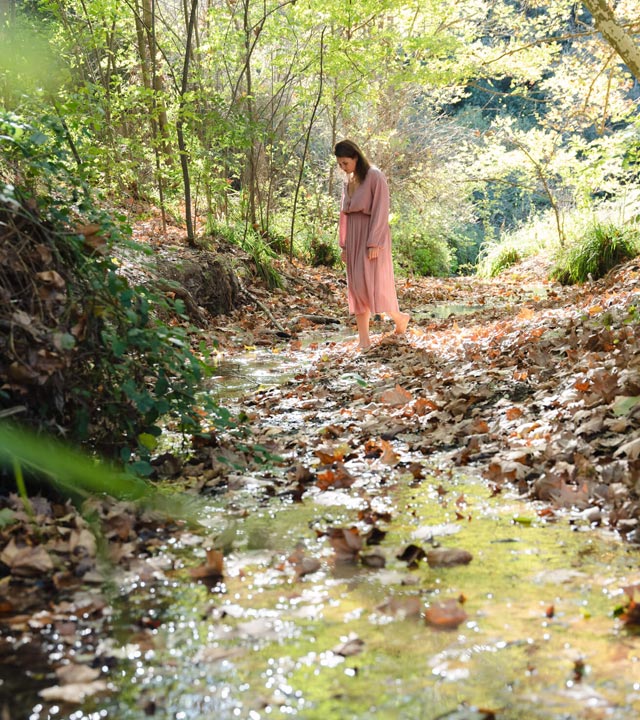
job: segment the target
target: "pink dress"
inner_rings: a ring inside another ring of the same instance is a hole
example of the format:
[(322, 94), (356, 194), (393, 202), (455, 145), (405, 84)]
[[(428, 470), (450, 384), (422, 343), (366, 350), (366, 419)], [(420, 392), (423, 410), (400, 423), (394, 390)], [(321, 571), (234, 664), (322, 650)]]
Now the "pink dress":
[[(398, 312), (399, 308), (395, 286), (391, 249), (391, 238), (389, 224), (389, 193), (386, 178), (378, 168), (371, 166), (364, 180), (349, 197), (346, 182), (343, 188), (339, 228), (339, 246), (346, 249), (346, 261), (349, 311), (353, 314), (360, 314), (369, 311), (373, 314), (387, 312)], [(380, 247), (378, 257), (374, 260), (368, 260), (368, 247)]]

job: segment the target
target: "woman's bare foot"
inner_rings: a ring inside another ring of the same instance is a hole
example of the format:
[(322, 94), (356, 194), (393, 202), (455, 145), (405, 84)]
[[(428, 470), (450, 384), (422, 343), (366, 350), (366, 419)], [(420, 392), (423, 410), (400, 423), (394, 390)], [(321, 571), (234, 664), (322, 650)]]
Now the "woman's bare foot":
[(408, 313), (400, 313), (393, 318), (395, 322), (395, 334), (400, 335), (404, 334), (406, 330), (411, 317)]

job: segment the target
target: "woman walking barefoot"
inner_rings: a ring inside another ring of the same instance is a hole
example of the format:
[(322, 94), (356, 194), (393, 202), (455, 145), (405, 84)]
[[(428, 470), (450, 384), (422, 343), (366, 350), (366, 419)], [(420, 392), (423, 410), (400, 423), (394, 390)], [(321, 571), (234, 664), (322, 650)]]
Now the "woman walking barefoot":
[(391, 252), (391, 240), (389, 224), (389, 192), (385, 175), (376, 167), (371, 165), (356, 143), (350, 140), (344, 140), (337, 143), (334, 150), (338, 165), (346, 175), (342, 196), (339, 229), (339, 241), (342, 259), (346, 263), (349, 311), (356, 316), (360, 349), (370, 348), (369, 322), (372, 314), (385, 313), (395, 322), (395, 334), (403, 334), (406, 330), (411, 315), (400, 312), (396, 293)]

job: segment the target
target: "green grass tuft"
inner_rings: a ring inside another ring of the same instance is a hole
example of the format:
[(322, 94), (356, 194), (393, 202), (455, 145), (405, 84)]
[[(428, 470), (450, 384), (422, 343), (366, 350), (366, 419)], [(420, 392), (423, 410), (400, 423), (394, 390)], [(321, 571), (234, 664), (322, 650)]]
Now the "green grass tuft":
[(557, 255), (554, 266), (551, 271), (551, 278), (565, 285), (581, 283), (589, 279), (596, 280), (603, 277), (613, 268), (625, 261), (635, 257), (640, 249), (640, 233), (636, 227), (597, 222), (589, 228), (579, 240)]

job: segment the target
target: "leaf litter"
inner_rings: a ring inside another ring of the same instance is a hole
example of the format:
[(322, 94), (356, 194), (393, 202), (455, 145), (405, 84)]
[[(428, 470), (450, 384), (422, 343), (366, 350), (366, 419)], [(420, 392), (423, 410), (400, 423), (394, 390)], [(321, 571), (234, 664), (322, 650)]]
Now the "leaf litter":
[[(329, 313), (345, 326), (344, 280), (327, 271), (296, 268), (298, 276), (324, 292), (296, 299), (297, 316), (291, 317), (290, 294), (271, 295), (270, 312), (287, 326), (292, 338), (286, 342), (259, 328), (260, 308), (249, 314), (244, 307), (223, 323), (216, 318), (218, 348), (232, 358), (258, 345), (298, 366), (296, 375), (281, 384), (237, 394), (229, 405), (249, 419), (252, 439), (239, 447), (237, 437), (220, 433), (187, 459), (163, 463), (192, 492), (229, 501), (227, 515), (242, 519), (272, 497), (306, 506), (319, 496), (347, 492), (363, 501), (354, 525), (315, 521), (317, 543), (293, 544), (285, 555), (270, 554), (270, 578), (289, 578), (303, 587), (345, 563), (364, 573), (382, 571), (390, 559), (407, 567), (396, 576), (398, 589), (376, 608), (399, 619), (421, 617), (431, 628), (455, 630), (474, 618), (457, 598), (440, 598), (413, 576), (421, 567), (456, 569), (458, 579), (474, 556), (467, 548), (439, 547), (439, 538), (456, 532), (413, 531), (413, 538), (429, 540), (431, 549), (407, 543), (412, 534), (389, 538), (397, 512), (393, 504), (397, 486), (418, 487), (439, 476), (433, 502), (454, 509), (454, 522), (440, 523), (445, 528), (473, 521), (473, 499), (446, 496), (454, 467), (481, 474), (495, 497), (515, 491), (546, 503), (537, 520), (556, 520), (560, 512), (573, 519), (579, 511), (634, 543), (638, 526), (640, 344), (634, 287), (640, 272), (632, 262), (604, 280), (579, 288), (561, 288), (517, 271), (491, 282), (475, 279), (407, 281), (400, 291), (401, 303), (415, 315), (405, 338), (393, 336), (375, 319), (373, 348), (365, 355), (357, 352), (355, 339), (332, 339), (333, 325), (320, 340), (318, 328), (303, 316)], [(103, 641), (111, 632), (111, 602), (101, 591), (105, 568), (97, 550), (96, 538), (75, 508), (41, 501), (37, 532), (14, 495), (3, 506), (0, 602), (3, 647), (20, 637), (48, 649), (54, 637), (65, 638), (61, 659), (52, 663), (54, 682), (65, 668), (88, 668), (39, 690), (44, 700), (82, 705), (93, 693), (113, 692), (113, 687), (97, 668), (116, 663), (119, 652)], [(168, 551), (188, 531), (181, 522), (170, 522), (131, 505), (104, 500), (92, 502), (112, 560), (119, 567), (123, 597), (182, 573), (216, 593), (254, 571), (226, 568), (225, 556), (234, 551), (234, 540), (198, 555)], [(236, 636), (272, 642), (279, 634), (276, 620), (238, 618)], [(420, 317), (419, 308), (443, 302), (478, 307), (477, 311), (444, 318)], [(139, 613), (137, 647), (157, 647), (154, 634), (163, 621)], [(370, 642), (352, 633), (332, 650), (344, 658), (367, 653)], [(202, 657), (210, 663), (242, 657), (241, 647), (209, 647)], [(618, 617), (628, 627), (637, 623), (637, 609), (631, 592)], [(261, 477), (245, 511), (239, 498), (253, 476)], [(527, 283), (546, 287), (539, 296), (526, 292)], [(83, 662), (77, 663), (76, 641), (83, 637)], [(364, 552), (371, 538), (383, 548)], [(38, 615), (49, 606), (50, 617)]]

